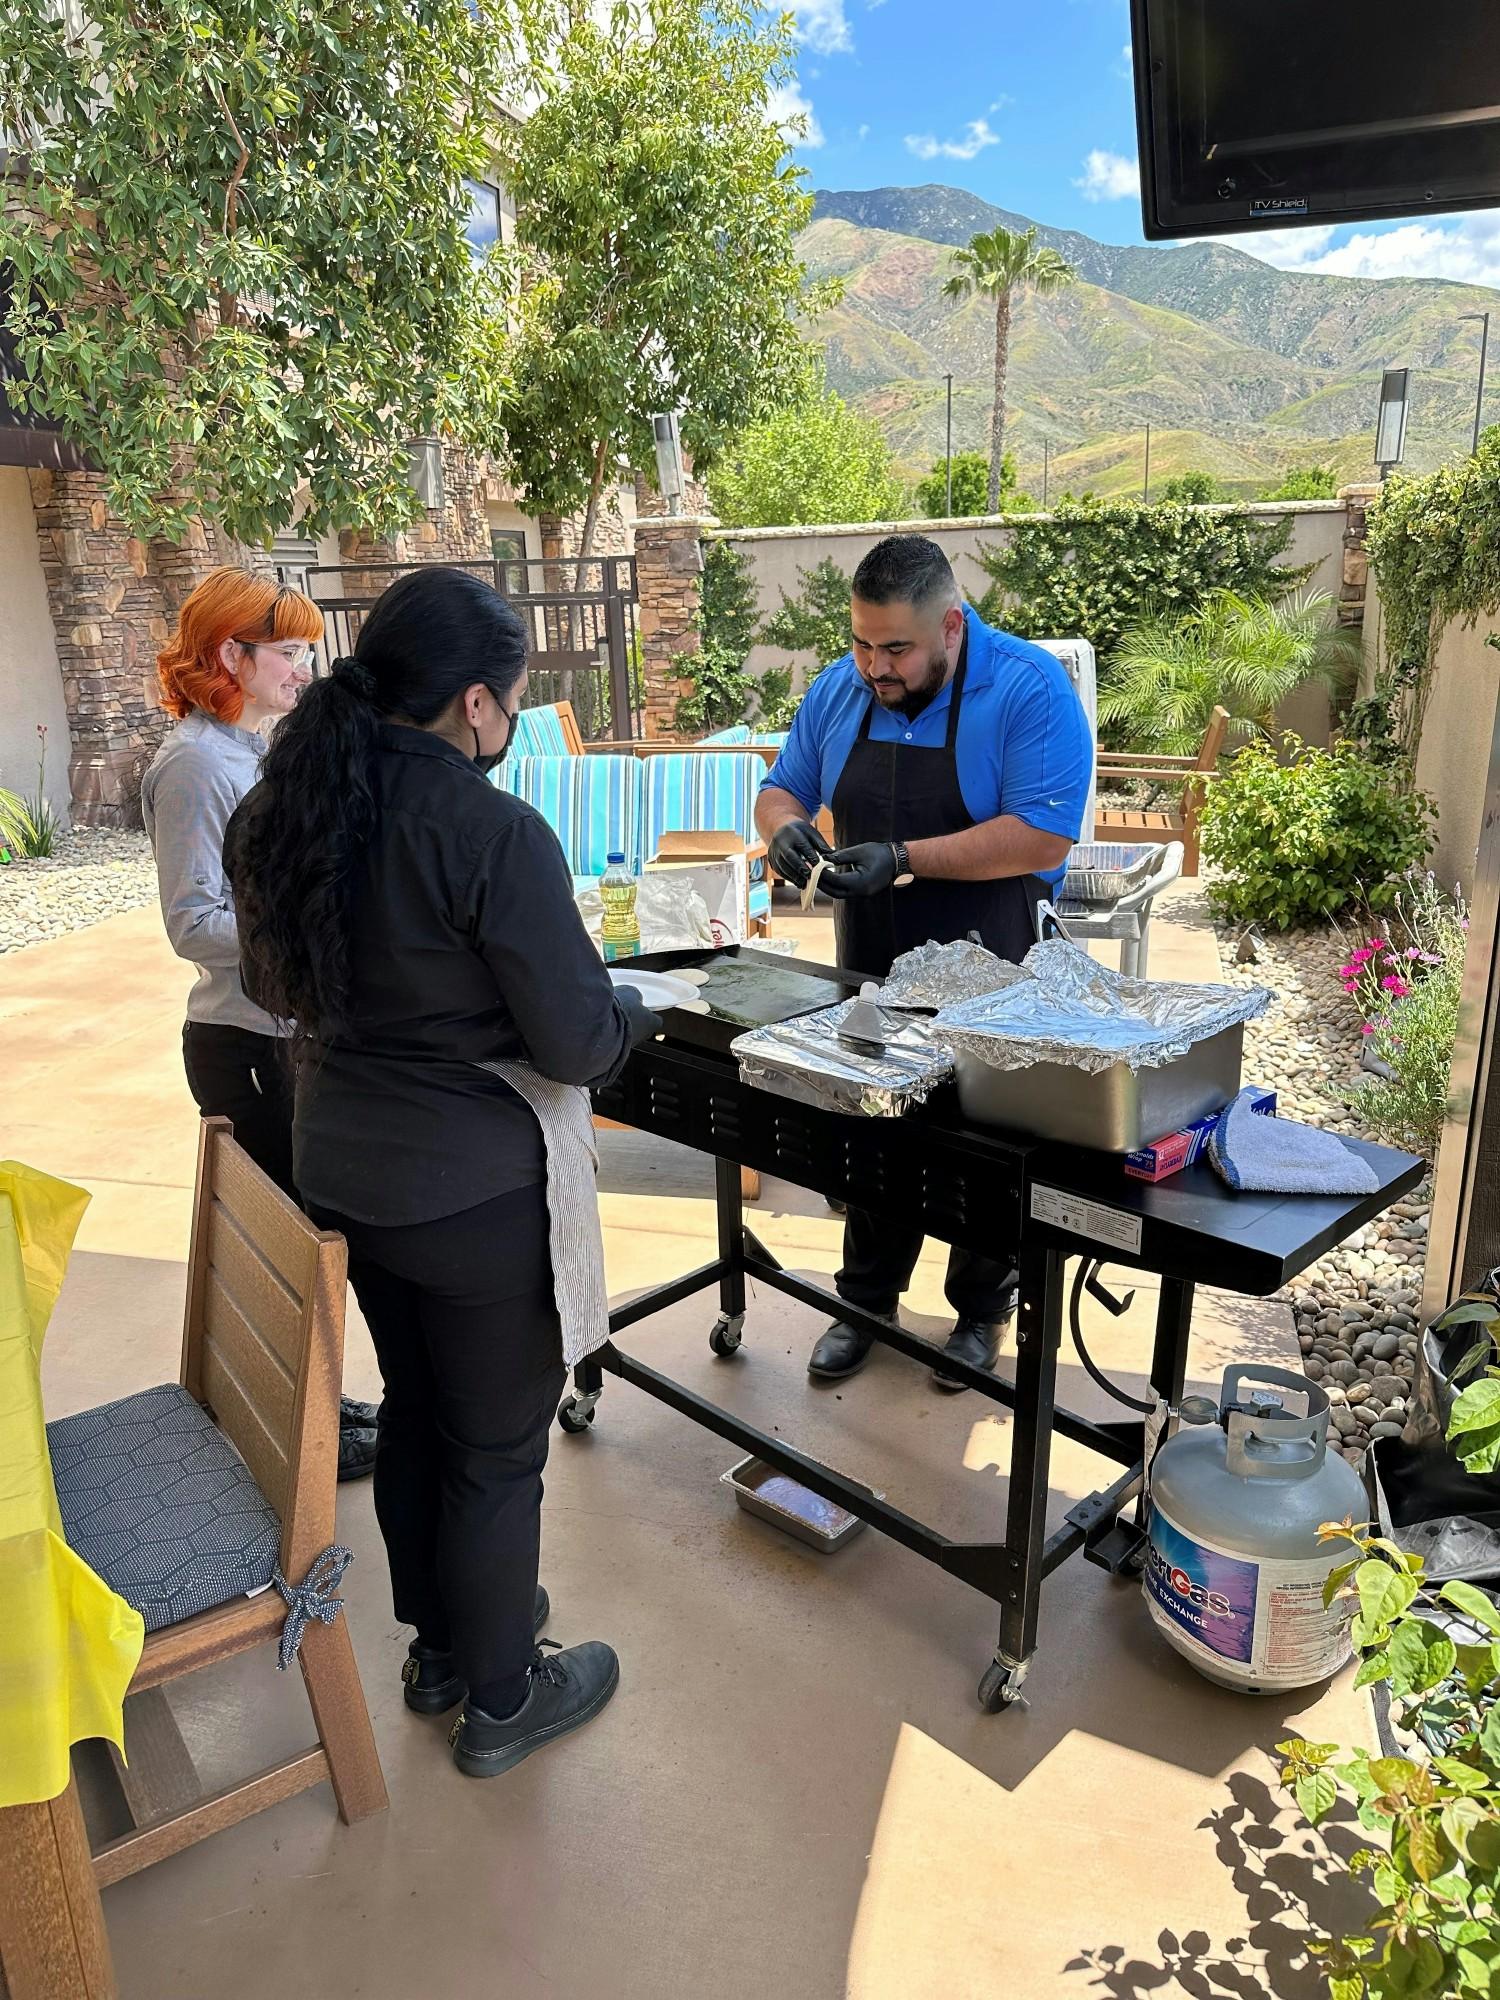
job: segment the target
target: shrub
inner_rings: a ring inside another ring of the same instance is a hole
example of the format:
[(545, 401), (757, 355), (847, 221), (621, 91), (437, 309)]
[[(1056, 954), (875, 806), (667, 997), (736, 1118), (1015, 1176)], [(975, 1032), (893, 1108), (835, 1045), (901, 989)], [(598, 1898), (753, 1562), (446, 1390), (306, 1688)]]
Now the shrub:
[[(1323, 1965), (1333, 2000), (1492, 2000), (1500, 1970), (1500, 1613), (1488, 1594), (1467, 1581), (1452, 1580), (1430, 1589), (1421, 1559), (1347, 1521), (1321, 1529), (1323, 1540), (1346, 1540), (1356, 1553), (1330, 1574), (1324, 1602), (1341, 1594), (1353, 1607), (1352, 1636), (1361, 1661), (1354, 1686), (1385, 1684), (1397, 1701), (1396, 1720), (1423, 1747), (1417, 1756), (1378, 1756), (1296, 1738), (1279, 1745), (1282, 1782), (1311, 1826), (1317, 1826), (1347, 1793), (1373, 1842), (1339, 1856), (1350, 1877), (1372, 1893), (1378, 1909), (1361, 1933), (1314, 1938), (1310, 1948)], [(1455, 1399), (1447, 1436), (1470, 1472), (1493, 1472), (1500, 1454), (1500, 1373), (1490, 1366)], [(1458, 1311), (1485, 1322), (1482, 1351), (1493, 1352), (1492, 1307), (1477, 1300)]]
[(843, 656), (850, 648), (850, 606), (851, 578), (830, 558), (824, 558), (809, 569), (799, 569), (800, 596), (790, 599), (783, 590), (781, 608), (766, 620), (761, 636), (764, 643), (795, 651), (811, 651), (819, 668)]
[(1314, 465), (1295, 470), (1285, 476), (1279, 484), (1266, 491), (1262, 497), (1266, 500), (1288, 502), (1333, 499), (1337, 497), (1338, 479), (1332, 467)]
[[(989, 461), (987, 453), (971, 451), (955, 453), (952, 463), (952, 516), (956, 518), (988, 515), (988, 487)], [(915, 498), (923, 516), (936, 519), (947, 516), (948, 465), (945, 457), (935, 461), (929, 474), (916, 485)], [(1003, 454), (998, 511), (1034, 511), (1037, 503), (1030, 495), (1020, 491), (1014, 453)]]
[(1356, 902), (1376, 911), (1390, 907), (1404, 872), (1424, 861), (1432, 839), (1433, 801), (1405, 785), (1403, 772), (1371, 764), (1356, 744), (1341, 741), (1328, 751), (1309, 746), (1289, 731), (1282, 740), (1289, 755), (1284, 763), (1270, 743), (1258, 739), (1239, 751), (1207, 789), (1201, 820), (1203, 855), (1220, 872), (1207, 891), (1214, 906), (1231, 919), (1286, 929), (1327, 918)]
[(1376, 1138), (1432, 1156), (1436, 1154), (1450, 1097), (1450, 1076), (1467, 942), (1467, 914), (1461, 899), (1446, 900), (1429, 871), (1424, 877), (1412, 874), (1397, 896), (1382, 931), (1351, 951), (1339, 973), (1360, 1017), (1361, 1032), (1389, 1074), (1371, 1076), (1337, 1093)]
[(1194, 469), (1166, 480), (1158, 496), (1160, 501), (1185, 505), (1204, 505), (1220, 503), (1229, 498), (1216, 478), (1208, 472)]
[(1166, 755), (1192, 754), (1198, 749), (1216, 704), (1229, 710), (1231, 740), (1270, 731), (1278, 705), (1308, 679), (1319, 681), (1335, 694), (1348, 691), (1361, 658), (1359, 639), (1333, 622), (1333, 601), (1326, 593), (1301, 593), (1279, 604), (1222, 591), (1186, 618), (1152, 618), (1126, 631), (1117, 647), (1109, 683), (1099, 697), (1099, 720), (1118, 724), (1127, 746)]
[(983, 548), (978, 558), (993, 584), (977, 607), (984, 618), (1026, 637), (1084, 636), (1094, 645), (1105, 668), (1125, 629), (1147, 615), (1183, 616), (1226, 588), (1246, 597), (1279, 598), (1308, 579), (1312, 566), (1283, 566), (1277, 561), (1291, 543), (1292, 517), (1260, 521), (1246, 511), (1202, 512), (1174, 505), (1087, 501), (1060, 503), (1053, 514), (1019, 522), (1008, 544)]
[(742, 661), (756, 642), (759, 613), (756, 590), (745, 557), (728, 542), (711, 542), (704, 557), (701, 593), (701, 635), (704, 646), (739, 652)]
[(754, 677), (744, 671), (743, 656), (737, 649), (706, 645), (700, 652), (673, 656), (673, 667), (681, 677), (694, 680), (693, 692), (679, 698), (675, 713), (677, 726), (698, 736), (741, 723), (752, 706), (756, 685)]

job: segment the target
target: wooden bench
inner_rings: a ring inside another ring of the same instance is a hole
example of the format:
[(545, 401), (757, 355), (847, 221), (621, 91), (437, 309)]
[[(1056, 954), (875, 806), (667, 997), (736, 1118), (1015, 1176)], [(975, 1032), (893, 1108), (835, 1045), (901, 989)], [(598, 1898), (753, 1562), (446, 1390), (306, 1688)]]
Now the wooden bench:
[(1226, 709), (1215, 706), (1196, 757), (1100, 751), (1097, 761), (1097, 787), (1101, 791), (1135, 783), (1182, 786), (1175, 809), (1101, 808), (1096, 811), (1094, 838), (1101, 841), (1167, 844), (1180, 840), (1184, 849), (1183, 875), (1196, 876), (1199, 870), (1199, 822), (1204, 790), (1215, 774), (1230, 719)]

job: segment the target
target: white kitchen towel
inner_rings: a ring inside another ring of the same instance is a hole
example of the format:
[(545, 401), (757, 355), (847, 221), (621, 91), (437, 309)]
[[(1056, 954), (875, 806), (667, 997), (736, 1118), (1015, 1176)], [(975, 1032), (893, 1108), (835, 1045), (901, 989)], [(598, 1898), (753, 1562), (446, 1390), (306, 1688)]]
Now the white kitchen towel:
[(502, 1078), (533, 1110), (544, 1138), (549, 1215), (549, 1237), (555, 1297), (561, 1325), (564, 1360), (571, 1368), (609, 1339), (608, 1298), (596, 1184), (598, 1158), (588, 1091), (543, 1077), (529, 1063), (501, 1059), (478, 1065)]
[(1235, 1190), (1330, 1194), (1355, 1194), (1375, 1191), (1379, 1181), (1371, 1165), (1333, 1134), (1280, 1117), (1268, 1117), (1255, 1113), (1253, 1090), (1242, 1090), (1223, 1112), (1207, 1143), (1210, 1159), (1225, 1181)]

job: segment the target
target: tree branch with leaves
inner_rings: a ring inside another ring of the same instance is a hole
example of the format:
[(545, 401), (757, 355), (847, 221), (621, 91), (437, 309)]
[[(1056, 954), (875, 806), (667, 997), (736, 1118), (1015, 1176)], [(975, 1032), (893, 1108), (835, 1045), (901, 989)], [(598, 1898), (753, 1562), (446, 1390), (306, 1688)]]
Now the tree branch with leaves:
[(771, 112), (771, 92), (790, 77), (793, 51), (790, 17), (768, 18), (744, 0), (620, 0), (606, 18), (581, 6), (538, 68), (538, 98), (528, 118), (504, 135), (500, 157), (517, 206), (518, 313), (513, 392), (505, 407), (511, 465), (530, 505), (553, 513), (585, 508), (582, 555), (591, 549), (600, 498), (618, 463), (653, 464), (652, 414), (681, 410), (683, 441), (701, 471), (734, 433), (795, 393), (807, 369), (795, 315), (818, 308), (825, 293), (803, 290), (804, 271), (792, 245), (812, 206)]

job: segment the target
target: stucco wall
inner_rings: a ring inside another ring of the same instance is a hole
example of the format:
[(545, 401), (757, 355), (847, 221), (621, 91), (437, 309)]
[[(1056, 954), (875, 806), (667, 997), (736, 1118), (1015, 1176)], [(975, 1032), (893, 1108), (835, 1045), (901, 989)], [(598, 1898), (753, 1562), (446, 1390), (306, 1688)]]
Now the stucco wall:
[(1500, 679), (1500, 653), (1485, 643), (1487, 634), (1500, 629), (1495, 620), (1481, 620), (1475, 628), (1450, 623), (1440, 640), (1418, 752), (1417, 781), (1420, 788), (1432, 794), (1438, 802), (1438, 835), (1430, 865), (1444, 884), (1461, 883), (1466, 894), (1471, 893)]
[(29, 795), (36, 788), (39, 745), (35, 730), (40, 723), (48, 728), (47, 794), (58, 812), (66, 817), (69, 801), (69, 726), (43, 572), (41, 567), (28, 477), (24, 468), (0, 466), (0, 786)]
[[(727, 541), (745, 557), (757, 591), (763, 617), (778, 609), (784, 596), (800, 595), (799, 573), (828, 558), (849, 575), (876, 541), (893, 532), (926, 533), (947, 551), (961, 589), (977, 600), (991, 583), (978, 558), (980, 551), (1026, 531), (1006, 524), (1003, 516), (971, 519), (803, 528), (717, 531), (717, 538)], [(1294, 516), (1293, 534), (1283, 562), (1317, 565), (1305, 586), (1339, 597), (1343, 576), (1343, 532), (1347, 513), (1342, 501), (1300, 503), (1268, 503), (1250, 510), (1261, 517)], [(1311, 686), (1298, 692), (1284, 710), (1283, 722), (1312, 741), (1328, 741), (1328, 705), (1322, 691)], [(757, 645), (750, 654), (749, 667), (754, 674), (788, 659), (783, 650)], [(794, 659), (798, 668), (814, 664), (808, 656)]]

